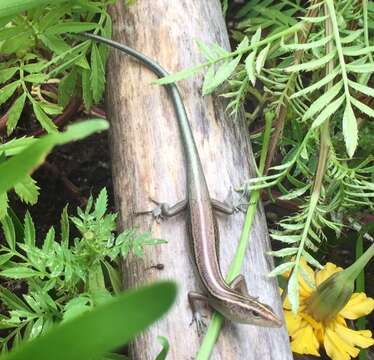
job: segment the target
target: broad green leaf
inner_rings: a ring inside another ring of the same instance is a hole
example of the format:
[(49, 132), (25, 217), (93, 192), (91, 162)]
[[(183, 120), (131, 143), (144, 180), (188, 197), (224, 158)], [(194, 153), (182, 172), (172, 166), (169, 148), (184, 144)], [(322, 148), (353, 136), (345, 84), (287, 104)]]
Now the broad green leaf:
[(0, 178), (0, 194), (13, 188), (15, 184), (22, 180), (44, 161), (45, 157), (52, 149), (55, 145), (61, 145), (68, 142), (79, 140), (96, 132), (108, 129), (108, 123), (103, 120), (91, 120), (69, 126), (65, 132), (61, 133), (56, 133), (47, 135), (37, 140), (13, 157), (0, 164), (0, 172), (2, 175)]
[(39, 188), (36, 184), (36, 181), (32, 179), (28, 174), (24, 179), (16, 184), (14, 188), (15, 191), (21, 200), (27, 204), (33, 205), (37, 203), (38, 198), (39, 194)]
[(295, 263), (294, 261), (289, 261), (291, 262), (286, 262), (279, 265), (271, 271), (268, 275), (269, 277), (273, 277), (278, 275), (282, 275), (283, 274), (293, 267)]
[(6, 156), (6, 157), (15, 155), (17, 154), (28, 146), (37, 141), (37, 139), (30, 137), (21, 137), (19, 138), (13, 139), (3, 144), (0, 144), (0, 152), (3, 152)]
[(210, 81), (204, 81), (202, 92), (203, 92), (203, 95), (208, 95), (213, 92), (216, 88), (229, 78), (231, 74), (232, 74), (239, 63), (241, 56), (238, 56), (233, 59), (222, 64), (217, 70), (213, 77), (208, 80)]
[(310, 106), (304, 114), (302, 118), (303, 121), (313, 117), (313, 116), (321, 111), (326, 105), (331, 103), (336, 96), (337, 96), (341, 89), (343, 84), (342, 81), (340, 81), (337, 83), (321, 96), (316, 99)]
[(41, 7), (51, 3), (56, 4), (61, 3), (68, 0), (2, 0), (0, 3), (0, 18), (18, 14), (23, 11), (32, 9), (37, 7)]
[(210, 65), (208, 64), (198, 64), (200, 65), (193, 66), (185, 69), (181, 71), (174, 74), (169, 75), (154, 81), (153, 82), (154, 84), (163, 85), (174, 83), (181, 80), (185, 79), (200, 71), (206, 67)]
[[(25, 32), (26, 29), (23, 23), (20, 25), (9, 27), (1, 27), (0, 30), (0, 41), (4, 41), (13, 37), (14, 37), (19, 34)], [(0, 17), (1, 19), (1, 14)]]
[(98, 103), (101, 99), (105, 88), (105, 72), (101, 56), (97, 46), (94, 42), (92, 46), (91, 57), (91, 84), (92, 92), (94, 103)]
[(312, 129), (317, 127), (321, 125), (324, 121), (334, 114), (340, 107), (344, 101), (345, 99), (345, 95), (342, 95), (342, 96), (330, 103), (317, 117), (312, 124)]
[(336, 51), (331, 51), (331, 52), (324, 56), (318, 59), (298, 64), (292, 65), (286, 68), (285, 69), (286, 72), (294, 72), (307, 71), (311, 71), (319, 68), (323, 66), (334, 58), (336, 54)]
[(23, 279), (43, 275), (40, 273), (30, 268), (23, 266), (16, 266), (18, 267), (9, 268), (2, 271), (0, 271), (0, 276), (2, 276), (14, 279)]
[(71, 21), (69, 22), (60, 22), (48, 28), (47, 31), (50, 34), (72, 33), (76, 33), (94, 30), (95, 29), (99, 26), (97, 23), (81, 22), (77, 22)]
[(128, 292), (110, 300), (104, 304), (97, 307), (93, 310), (85, 313), (52, 329), (46, 334), (17, 347), (14, 351), (1, 357), (0, 360), (51, 360), (51, 349), (53, 349), (53, 360), (86, 360), (97, 359), (105, 353), (125, 344), (136, 335), (162, 316), (170, 308), (176, 297), (176, 288), (174, 284), (169, 282), (163, 282)]
[(3, 83), (7, 81), (17, 72), (18, 68), (19, 67), (12, 67), (8, 68), (5, 69), (1, 70), (0, 71), (0, 83)]
[(8, 112), (7, 131), (8, 136), (12, 133), (15, 128), (22, 113), (24, 106), (26, 98), (26, 93), (23, 93), (13, 104), (9, 110)]
[(19, 81), (15, 81), (15, 82), (9, 84), (0, 89), (0, 105), (1, 105), (7, 101), (13, 94), (20, 84)]
[(24, 51), (31, 48), (32, 44), (32, 42), (30, 38), (31, 36), (31, 32), (32, 31), (28, 30), (8, 39), (6, 39), (2, 45), (1, 50), (3, 54), (7, 54), (9, 55), (15, 53), (20, 50)]
[(298, 267), (295, 267), (293, 272), (292, 273), (288, 283), (288, 298), (291, 304), (292, 311), (295, 315), (297, 313), (299, 306), (299, 293), (298, 272)]
[(56, 126), (53, 122), (43, 110), (39, 104), (35, 101), (32, 102), (34, 112), (37, 119), (40, 123), (43, 128), (49, 133), (54, 133), (58, 130)]
[(349, 157), (352, 157), (356, 149), (358, 141), (358, 134), (357, 121), (350, 102), (347, 100), (343, 117), (343, 133), (346, 146)]
[(374, 117), (374, 110), (370, 107), (356, 99), (352, 97), (351, 98), (351, 103), (362, 112), (369, 116), (370, 117)]
[(265, 48), (260, 51), (257, 57), (256, 62), (256, 73), (259, 75), (265, 63), (269, 49), (270, 49), (270, 44), (268, 44)]

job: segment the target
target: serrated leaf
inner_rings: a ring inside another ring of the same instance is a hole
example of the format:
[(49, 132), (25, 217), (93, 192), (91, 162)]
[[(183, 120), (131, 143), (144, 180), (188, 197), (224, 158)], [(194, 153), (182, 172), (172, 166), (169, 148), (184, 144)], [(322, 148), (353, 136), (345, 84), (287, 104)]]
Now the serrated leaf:
[(260, 51), (257, 57), (256, 62), (256, 72), (259, 76), (261, 72), (266, 60), (268, 52), (270, 48), (270, 44), (268, 44), (265, 48)]
[(249, 40), (247, 36), (244, 36), (244, 38), (242, 40), (238, 45), (236, 49), (236, 51), (241, 50), (245, 48), (249, 45)]
[(303, 187), (289, 193), (290, 194), (283, 195), (278, 198), (280, 200), (291, 200), (297, 198), (301, 196), (307, 191), (310, 189), (311, 185), (312, 184), (308, 184)]
[(44, 33), (39, 35), (40, 40), (42, 41), (45, 46), (53, 52), (57, 54), (60, 54), (70, 49), (70, 46), (60, 37), (61, 36)]
[(9, 215), (5, 215), (1, 220), (2, 228), (4, 233), (5, 239), (10, 249), (13, 250), (15, 249), (16, 239), (15, 229), (11, 218)]
[(24, 77), (24, 81), (34, 83), (41, 83), (45, 82), (48, 78), (48, 75), (39, 73), (33, 73), (35, 74), (30, 74)]
[(284, 274), (285, 273), (293, 267), (295, 263), (294, 261), (289, 261), (291, 262), (286, 262), (279, 265), (271, 271), (268, 275), (269, 277), (273, 277)]
[(49, 133), (56, 133), (57, 131), (57, 127), (44, 111), (42, 109), (39, 104), (35, 101), (32, 102), (33, 106), (33, 110), (37, 119), (40, 123), (43, 128)]
[(197, 39), (195, 40), (198, 47), (203, 56), (208, 60), (211, 61), (215, 59), (215, 54), (206, 44), (201, 41)]
[(9, 79), (13, 77), (13, 75), (17, 72), (18, 68), (19, 67), (11, 67), (9, 68), (5, 68), (7, 69), (0, 70), (0, 83), (4, 83), (9, 80)]
[(291, 305), (292, 311), (295, 315), (297, 313), (299, 306), (299, 286), (297, 273), (298, 273), (296, 266), (294, 270), (292, 273), (288, 283), (288, 297)]
[(44, 240), (42, 249), (45, 254), (49, 254), (52, 250), (53, 248), (53, 244), (55, 241), (55, 231), (53, 225), (48, 231)]
[(108, 199), (107, 192), (106, 188), (103, 188), (100, 192), (100, 193), (95, 203), (95, 210), (94, 212), (97, 219), (99, 219), (103, 217), (107, 210), (107, 203)]
[(91, 74), (89, 70), (84, 69), (82, 72), (82, 94), (85, 106), (87, 110), (90, 110), (93, 104), (92, 93), (90, 79)]
[(252, 37), (251, 40), (251, 45), (252, 45), (260, 41), (261, 37), (261, 33), (262, 31), (261, 27), (262, 26), (258, 27), (256, 31)]
[(26, 93), (24, 93), (13, 103), (12, 107), (9, 110), (7, 116), (8, 114), (7, 127), (7, 132), (8, 136), (12, 133), (15, 128), (22, 113), (24, 106), (26, 98)]
[(352, 97), (351, 100), (350, 98), (352, 104), (362, 112), (369, 116), (370, 117), (374, 117), (374, 110), (370, 107), (356, 99)]
[(7, 288), (0, 286), (0, 298), (2, 301), (4, 303), (12, 310), (28, 311), (30, 310), (28, 306), (17, 296), (7, 289)]
[(31, 247), (34, 247), (35, 245), (35, 227), (33, 221), (29, 212), (27, 211), (25, 215), (24, 224), (24, 240), (25, 244)]
[(358, 29), (354, 31), (352, 31), (349, 35), (340, 38), (340, 42), (343, 44), (345, 44), (353, 42), (357, 39), (362, 35), (363, 31), (362, 29)]
[(35, 8), (44, 6), (51, 3), (56, 4), (61, 3), (68, 0), (2, 0), (0, 3), (0, 18), (18, 14), (23, 11), (28, 10)]
[(348, 72), (361, 73), (370, 73), (374, 72), (374, 64), (370, 64), (368, 63), (366, 64), (346, 64), (346, 67)]
[(217, 70), (213, 77), (208, 80), (210, 81), (204, 81), (203, 88), (202, 93), (203, 91), (203, 95), (207, 95), (211, 93), (220, 85), (226, 80), (227, 80), (234, 71), (240, 61), (241, 55), (240, 55), (229, 61), (228, 61), (222, 64)]
[(334, 51), (332, 51), (326, 55), (318, 59), (303, 63), (292, 65), (286, 68), (285, 69), (286, 72), (294, 72), (307, 71), (311, 71), (320, 68), (330, 61), (335, 57), (336, 53), (335, 49)]
[(66, 246), (68, 246), (69, 242), (70, 230), (70, 226), (68, 212), (68, 205), (66, 205), (63, 210), (61, 214), (60, 225), (61, 223), (61, 242)]
[(343, 117), (343, 133), (347, 151), (349, 157), (352, 157), (356, 149), (358, 141), (358, 134), (357, 121), (350, 102), (347, 100)]
[(31, 178), (30, 176), (26, 176), (23, 180), (17, 183), (14, 188), (15, 191), (21, 200), (27, 204), (33, 205), (37, 203), (38, 198), (39, 194), (39, 188), (36, 184), (36, 181)]
[(295, 243), (300, 241), (300, 235), (282, 235), (273, 233), (269, 236), (274, 239), (282, 242), (289, 243)]
[(13, 256), (13, 254), (8, 254), (10, 253), (6, 254), (0, 255), (0, 266), (6, 264)]
[(290, 51), (303, 51), (315, 48), (324, 46), (331, 40), (332, 36), (326, 36), (328, 37), (324, 37), (321, 39), (316, 41), (312, 41), (304, 43), (284, 44), (281, 45), (285, 50)]
[(340, 91), (342, 87), (342, 81), (339, 81), (325, 93), (321, 96), (316, 99), (310, 106), (304, 114), (302, 118), (303, 121), (313, 117), (316, 114), (322, 110), (322, 108), (326, 106), (326, 104), (330, 104), (333, 99), (337, 96)]
[(200, 71), (206, 67), (208, 65), (204, 64), (198, 64), (200, 65), (193, 66), (185, 69), (181, 71), (174, 74), (169, 75), (154, 81), (153, 80), (153, 84), (164, 85), (173, 83), (187, 78)]
[(67, 22), (61, 22), (48, 28), (47, 32), (51, 34), (72, 33), (76, 33), (94, 30), (99, 26), (97, 23), (82, 22), (78, 22), (71, 21)]
[(61, 114), (61, 113), (63, 110), (64, 109), (60, 106), (56, 104), (47, 102), (40, 102), (39, 104), (43, 110), (45, 112), (49, 115), (56, 115)]
[(91, 84), (92, 92), (94, 103), (98, 103), (101, 99), (105, 88), (105, 73), (103, 64), (100, 53), (95, 43), (93, 43), (91, 54)]
[(294, 247), (296, 248), (286, 248), (279, 250), (275, 251), (271, 251), (267, 252), (267, 255), (278, 257), (283, 257), (293, 255), (297, 253), (298, 252), (298, 248)]
[(0, 194), (0, 220), (4, 218), (7, 214), (8, 208), (8, 198), (7, 193), (4, 193)]
[(345, 99), (345, 95), (343, 95), (337, 99), (329, 104), (317, 117), (312, 124), (312, 129), (313, 129), (320, 126), (323, 122), (335, 113), (340, 107)]
[(65, 107), (69, 102), (74, 95), (76, 90), (77, 78), (77, 71), (72, 70), (72, 71), (63, 78), (60, 83), (58, 89), (58, 103), (63, 107)]
[(367, 85), (360, 84), (356, 82), (349, 80), (349, 86), (358, 91), (364, 94), (369, 96), (374, 97), (374, 89), (371, 87), (365, 86)]
[(1, 50), (2, 53), (5, 54), (10, 55), (15, 53), (20, 50), (24, 50), (23, 51), (27, 50), (32, 46), (32, 42), (30, 38), (31, 36), (31, 31), (27, 30), (13, 37), (6, 39), (2, 45)]
[(1, 105), (7, 101), (13, 94), (20, 84), (19, 81), (15, 81), (15, 82), (9, 84), (0, 89), (0, 105)]
[(323, 269), (323, 266), (313, 257), (305, 250), (303, 250), (302, 253), (302, 255), (308, 263), (315, 267), (319, 269)]

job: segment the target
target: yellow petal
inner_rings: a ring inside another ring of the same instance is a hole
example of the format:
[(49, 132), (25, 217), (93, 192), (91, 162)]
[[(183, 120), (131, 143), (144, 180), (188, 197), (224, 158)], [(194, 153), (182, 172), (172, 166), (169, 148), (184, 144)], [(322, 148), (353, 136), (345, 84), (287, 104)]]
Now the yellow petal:
[(289, 335), (292, 337), (295, 332), (301, 327), (302, 318), (298, 315), (294, 315), (291, 311), (284, 311), (284, 314), (286, 322)]
[(374, 298), (367, 297), (365, 293), (354, 293), (348, 302), (339, 314), (345, 318), (353, 320), (361, 317), (367, 315), (373, 311), (374, 307)]
[(313, 331), (313, 329), (309, 324), (304, 327), (299, 329), (293, 336), (293, 340), (291, 343), (291, 348), (293, 352), (301, 354), (309, 354), (313, 355), (320, 356), (318, 351), (319, 347), (319, 342)]
[(355, 357), (359, 354), (359, 350), (347, 343), (329, 327), (325, 330), (324, 346), (327, 354), (332, 360), (348, 360), (352, 358), (350, 357)]
[(366, 348), (374, 344), (374, 339), (370, 336), (372, 336), (372, 334), (370, 330), (353, 330), (345, 326), (343, 326), (339, 324), (335, 324), (334, 329), (337, 335), (342, 339), (348, 344), (352, 346), (357, 346), (361, 348)]
[(316, 277), (315, 275), (316, 280), (316, 284), (317, 286), (319, 285), (328, 278), (335, 273), (344, 270), (340, 267), (337, 267), (335, 264), (331, 263), (327, 262), (329, 263), (326, 263), (323, 269), (317, 272)]

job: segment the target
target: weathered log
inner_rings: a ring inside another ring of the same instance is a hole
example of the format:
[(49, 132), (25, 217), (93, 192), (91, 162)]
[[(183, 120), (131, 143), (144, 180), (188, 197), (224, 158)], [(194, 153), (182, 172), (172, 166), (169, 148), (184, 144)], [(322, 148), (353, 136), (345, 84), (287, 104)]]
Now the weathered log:
[[(136, 338), (130, 348), (132, 359), (154, 359), (160, 348), (157, 335), (167, 336), (171, 346), (169, 358), (174, 360), (194, 358), (200, 343), (194, 326), (190, 326), (191, 314), (187, 299), (187, 292), (199, 288), (194, 271), (186, 229), (186, 217), (182, 214), (158, 224), (149, 216), (134, 216), (135, 212), (153, 208), (149, 197), (172, 204), (185, 198), (185, 185), (186, 181), (184, 157), (174, 110), (164, 88), (150, 84), (156, 77), (142, 65), (118, 52), (112, 51), (108, 68), (107, 108), (111, 126), (111, 146), (115, 197), (120, 215), (119, 220), (122, 227), (138, 227), (142, 230), (152, 230), (153, 236), (166, 239), (168, 244), (148, 247), (143, 259), (131, 257), (123, 267), (126, 288), (161, 279), (174, 279), (179, 284), (179, 296), (173, 309), (164, 319)], [(228, 36), (218, 0), (154, 1), (139, 0), (127, 9), (120, 0), (112, 9), (115, 40), (127, 44), (156, 60), (172, 73), (202, 61), (195, 44), (195, 38), (208, 43), (218, 43), (225, 48), (229, 48)], [(239, 185), (253, 173), (253, 156), (246, 137), (246, 129), (242, 119), (234, 121), (225, 117), (223, 100), (216, 96), (201, 97), (202, 76), (196, 76), (178, 84), (184, 99), (212, 198), (222, 200), (227, 199)], [(226, 322), (213, 354), (212, 359), (292, 359), (286, 329), (269, 329)], [(266, 276), (273, 265), (272, 259), (265, 254), (269, 249), (269, 241), (263, 211), (260, 205), (251, 233), (250, 246), (243, 272), (247, 280), (249, 291), (274, 308), (281, 315), (281, 308), (276, 282)], [(221, 242), (220, 247), (222, 270), (226, 272), (238, 242), (244, 217), (241, 213), (230, 217), (218, 216)], [(156, 268), (156, 264), (164, 264), (163, 271)]]

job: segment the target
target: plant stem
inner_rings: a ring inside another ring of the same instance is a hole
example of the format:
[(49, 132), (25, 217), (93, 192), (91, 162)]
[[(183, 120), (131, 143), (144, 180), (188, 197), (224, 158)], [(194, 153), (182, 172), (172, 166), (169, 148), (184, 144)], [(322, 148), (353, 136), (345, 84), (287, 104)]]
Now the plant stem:
[[(257, 205), (260, 195), (260, 190), (255, 190), (250, 193), (249, 205), (246, 213), (245, 222), (242, 231), (237, 249), (233, 260), (230, 266), (226, 279), (227, 283), (230, 283), (238, 274), (239, 276), (243, 264), (248, 243), (251, 228), (256, 213)], [(196, 356), (196, 360), (205, 360), (209, 358), (220, 332), (224, 320), (222, 315), (216, 312), (213, 315), (213, 316), (200, 348)], [(263, 144), (261, 152), (259, 167), (258, 172), (261, 176), (264, 170), (267, 152), (268, 150), (271, 131), (274, 114), (269, 111), (265, 116), (265, 127)]]

